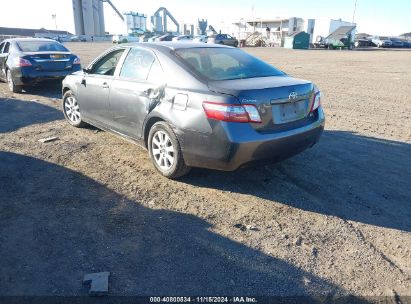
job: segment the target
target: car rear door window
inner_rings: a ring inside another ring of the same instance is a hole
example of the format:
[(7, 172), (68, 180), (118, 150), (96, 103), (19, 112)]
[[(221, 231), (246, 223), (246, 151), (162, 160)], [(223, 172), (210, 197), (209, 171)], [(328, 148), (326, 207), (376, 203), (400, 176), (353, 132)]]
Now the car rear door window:
[(8, 41), (5, 45), (2, 53), (7, 54), (9, 53), (10, 48), (10, 44)]
[(94, 64), (90, 72), (90, 74), (113, 76), (120, 59), (125, 50), (124, 49), (120, 49), (112, 52), (108, 54)]
[(151, 67), (147, 80), (152, 83), (155, 83), (162, 84), (165, 80), (164, 72), (160, 64), (157, 59), (155, 59)]
[(154, 54), (150, 51), (138, 48), (132, 48), (129, 52), (124, 62), (120, 73), (120, 77), (129, 78), (135, 80), (147, 80), (150, 70), (155, 60)]

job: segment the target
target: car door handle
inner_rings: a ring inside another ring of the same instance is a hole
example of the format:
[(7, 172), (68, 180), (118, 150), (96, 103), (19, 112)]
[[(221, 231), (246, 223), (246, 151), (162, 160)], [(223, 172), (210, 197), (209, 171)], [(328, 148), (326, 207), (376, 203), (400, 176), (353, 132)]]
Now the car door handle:
[(102, 88), (109, 88), (109, 86), (107, 82), (105, 82), (102, 84)]

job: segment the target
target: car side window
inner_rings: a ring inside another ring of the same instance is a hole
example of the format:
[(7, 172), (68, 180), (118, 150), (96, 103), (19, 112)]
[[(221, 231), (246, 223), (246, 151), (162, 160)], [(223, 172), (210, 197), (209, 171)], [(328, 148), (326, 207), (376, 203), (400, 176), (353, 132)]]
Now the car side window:
[(9, 53), (10, 45), (10, 44), (8, 41), (5, 45), (2, 53), (6, 54)]
[(136, 48), (132, 48), (129, 52), (124, 62), (119, 76), (136, 80), (147, 80), (149, 73), (155, 59), (154, 54), (150, 51), (142, 49)]
[(4, 42), (0, 44), (0, 55), (2, 52), (3, 48), (5, 44)]
[(124, 52), (124, 49), (119, 49), (108, 54), (94, 64), (90, 72), (90, 74), (113, 76), (117, 66), (121, 57)]
[(165, 79), (164, 72), (160, 64), (157, 59), (155, 59), (151, 67), (147, 80), (152, 83), (156, 83), (161, 84), (165, 82)]

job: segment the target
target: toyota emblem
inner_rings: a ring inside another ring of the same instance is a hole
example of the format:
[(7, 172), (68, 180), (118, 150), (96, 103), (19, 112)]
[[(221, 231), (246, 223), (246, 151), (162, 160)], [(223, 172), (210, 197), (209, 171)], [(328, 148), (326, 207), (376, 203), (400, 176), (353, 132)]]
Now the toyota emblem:
[(289, 100), (291, 101), (295, 101), (297, 99), (298, 95), (296, 92), (293, 92), (289, 94)]

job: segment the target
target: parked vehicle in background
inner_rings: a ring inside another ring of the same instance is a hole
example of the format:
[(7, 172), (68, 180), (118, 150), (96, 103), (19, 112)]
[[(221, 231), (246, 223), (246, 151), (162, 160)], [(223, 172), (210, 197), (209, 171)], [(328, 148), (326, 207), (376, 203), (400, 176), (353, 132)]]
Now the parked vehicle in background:
[(72, 36), (71, 38), (70, 36), (70, 41), (73, 42), (79, 42), (80, 40), (79, 36)]
[(320, 103), (321, 93), (312, 82), (294, 78), (239, 49), (218, 45), (209, 45), (185, 42), (159, 42), (122, 45), (110, 49), (96, 59), (84, 70), (67, 76), (63, 82), (63, 94), (62, 109), (67, 120), (73, 127), (80, 127), (88, 123), (120, 135), (147, 148), (154, 167), (163, 175), (169, 178), (177, 178), (187, 173), (191, 166), (230, 171), (253, 163), (278, 161), (296, 154), (312, 146), (319, 140), (324, 128), (324, 113)]
[(53, 40), (40, 38), (16, 38), (14, 39), (6, 39), (0, 45), (0, 80), (7, 81), (10, 91), (18, 93), (26, 86), (32, 85), (45, 80), (54, 79), (62, 79), (67, 75), (77, 71), (81, 70), (80, 58), (70, 52), (68, 49), (58, 42)]
[(195, 36), (193, 39), (193, 42), (200, 42), (207, 43), (208, 37), (209, 36), (203, 35), (197, 35), (199, 36)]
[(155, 35), (147, 39), (147, 42), (155, 42), (158, 37), (161, 37), (159, 35)]
[(237, 39), (227, 34), (215, 34), (217, 35), (209, 36), (208, 39), (207, 43), (218, 44), (236, 47), (238, 47), (239, 43)]
[(409, 40), (402, 39), (404, 40), (402, 40), (403, 43), (403, 47), (406, 48), (411, 48), (411, 41)]
[(192, 41), (193, 39), (193, 37), (189, 35), (182, 35), (172, 38), (172, 41)]
[(400, 48), (404, 47), (404, 44), (402, 40), (398, 38), (394, 37), (391, 37), (390, 40), (392, 44), (391, 43), (391, 47), (396, 48)]
[(315, 42), (313, 44), (313, 48), (327, 48), (328, 46), (327, 42), (326, 41), (325, 37), (318, 35), (316, 38)]
[(380, 36), (373, 36), (371, 39), (372, 44), (380, 48), (385, 48), (393, 46), (391, 41), (388, 37)]
[(177, 36), (170, 34), (166, 34), (164, 35), (163, 35), (157, 38), (155, 41), (171, 41)]
[(354, 44), (355, 48), (362, 47), (367, 47), (371, 46), (371, 42), (367, 39), (361, 38), (356, 38), (354, 42)]
[(118, 43), (116, 44), (124, 43), (135, 42), (139, 42), (139, 37), (133, 36), (115, 35), (113, 35), (112, 40), (113, 43)]

